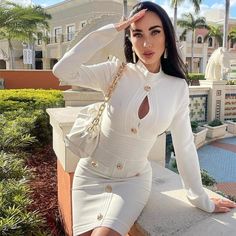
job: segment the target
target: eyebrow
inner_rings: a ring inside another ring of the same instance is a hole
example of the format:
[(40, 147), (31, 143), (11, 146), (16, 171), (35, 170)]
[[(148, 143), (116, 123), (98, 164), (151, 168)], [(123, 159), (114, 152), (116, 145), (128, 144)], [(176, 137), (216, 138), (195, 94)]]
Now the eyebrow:
[[(153, 26), (148, 29), (149, 31), (152, 30), (156, 28), (163, 28), (159, 25), (154, 25), (156, 26)], [(131, 27), (132, 32), (142, 32), (142, 30), (140, 29), (132, 29)]]

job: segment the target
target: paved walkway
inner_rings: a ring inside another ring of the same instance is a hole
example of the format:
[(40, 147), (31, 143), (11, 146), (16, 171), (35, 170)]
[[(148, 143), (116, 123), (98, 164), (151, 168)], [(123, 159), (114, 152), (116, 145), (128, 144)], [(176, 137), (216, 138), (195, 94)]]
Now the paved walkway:
[(236, 196), (236, 137), (230, 137), (232, 138), (227, 138), (215, 141), (202, 147), (198, 149), (199, 160), (201, 169), (207, 170), (210, 175), (214, 177), (217, 182), (217, 188), (218, 190), (230, 195)]

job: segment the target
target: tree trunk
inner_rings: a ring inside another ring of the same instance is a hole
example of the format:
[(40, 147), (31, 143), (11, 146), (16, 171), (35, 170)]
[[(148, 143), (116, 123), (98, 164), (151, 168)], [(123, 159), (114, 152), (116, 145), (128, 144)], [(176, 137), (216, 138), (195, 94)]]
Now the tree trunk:
[(31, 44), (32, 56), (32, 68), (34, 71), (35, 67), (35, 44), (33, 43)]
[(9, 47), (9, 55), (10, 53), (9, 57), (10, 61), (9, 69), (14, 69), (14, 53), (12, 44), (10, 39), (7, 39)]
[(228, 28), (229, 12), (230, 4), (230, 0), (225, 0), (225, 13), (224, 26), (224, 30), (223, 43), (223, 47), (227, 49), (227, 44), (228, 32)]
[(190, 71), (192, 74), (193, 70), (193, 56), (194, 42), (194, 31), (192, 31), (192, 36), (191, 49), (191, 58)]
[(174, 15), (173, 24), (175, 31), (177, 39), (178, 39), (177, 30), (177, 2), (176, 0), (174, 7)]

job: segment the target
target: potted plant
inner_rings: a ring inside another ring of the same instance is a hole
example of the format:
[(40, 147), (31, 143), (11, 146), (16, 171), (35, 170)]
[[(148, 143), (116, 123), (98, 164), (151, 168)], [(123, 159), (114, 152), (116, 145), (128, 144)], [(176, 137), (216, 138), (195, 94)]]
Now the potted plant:
[(228, 126), (227, 130), (229, 133), (236, 134), (236, 118), (234, 118), (234, 119), (226, 121), (226, 122)]
[(223, 124), (219, 119), (215, 119), (210, 122), (208, 124), (204, 125), (204, 127), (208, 128), (207, 135), (208, 138), (212, 138), (212, 139), (221, 137), (225, 135), (227, 131), (226, 132), (227, 124)]
[(200, 127), (197, 121), (191, 121), (191, 125), (194, 138), (194, 142), (197, 149), (198, 148), (204, 144), (205, 142), (207, 132), (207, 128), (205, 127)]

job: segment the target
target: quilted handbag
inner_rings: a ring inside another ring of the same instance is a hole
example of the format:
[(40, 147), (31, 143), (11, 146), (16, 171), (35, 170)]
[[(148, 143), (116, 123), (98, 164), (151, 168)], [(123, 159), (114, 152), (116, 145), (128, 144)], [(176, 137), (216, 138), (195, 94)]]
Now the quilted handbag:
[(125, 63), (122, 63), (114, 77), (103, 102), (94, 103), (83, 107), (82, 106), (79, 112), (71, 130), (65, 137), (65, 144), (67, 148), (80, 158), (85, 158), (91, 156), (95, 150), (97, 146), (99, 141), (102, 116), (102, 114), (108, 101), (110, 100), (112, 92), (113, 92), (116, 86), (118, 81), (120, 78), (125, 67)]

